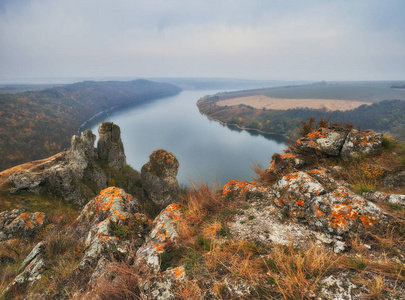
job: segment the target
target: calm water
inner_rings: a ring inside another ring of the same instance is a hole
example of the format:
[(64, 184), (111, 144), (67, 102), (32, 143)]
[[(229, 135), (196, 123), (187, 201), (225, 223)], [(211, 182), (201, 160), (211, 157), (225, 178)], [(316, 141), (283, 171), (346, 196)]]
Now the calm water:
[(155, 150), (162, 148), (174, 154), (177, 158), (180, 164), (178, 179), (180, 183), (188, 185), (190, 179), (196, 183), (200, 179), (206, 183), (211, 183), (217, 180), (223, 185), (230, 180), (250, 180), (255, 175), (251, 169), (253, 163), (259, 163), (267, 168), (273, 153), (282, 151), (285, 147), (283, 138), (279, 136), (267, 135), (259, 135), (255, 132), (239, 131), (211, 120), (200, 114), (196, 105), (196, 101), (203, 96), (209, 94), (214, 94), (219, 91), (185, 91), (177, 95), (157, 100), (150, 103), (113, 111), (104, 117), (86, 125), (84, 129), (89, 128), (97, 135), (99, 121), (110, 121), (120, 126), (123, 141), (128, 164), (138, 170), (149, 160), (149, 155)]

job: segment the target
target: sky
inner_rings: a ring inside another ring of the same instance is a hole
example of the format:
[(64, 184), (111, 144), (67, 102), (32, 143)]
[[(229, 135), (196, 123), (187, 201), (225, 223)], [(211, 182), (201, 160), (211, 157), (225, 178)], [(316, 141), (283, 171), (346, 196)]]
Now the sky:
[(0, 0), (0, 80), (28, 78), (111, 77), (199, 77), (233, 78), (277, 80), (405, 80), (405, 1), (399, 0), (197, 0)]

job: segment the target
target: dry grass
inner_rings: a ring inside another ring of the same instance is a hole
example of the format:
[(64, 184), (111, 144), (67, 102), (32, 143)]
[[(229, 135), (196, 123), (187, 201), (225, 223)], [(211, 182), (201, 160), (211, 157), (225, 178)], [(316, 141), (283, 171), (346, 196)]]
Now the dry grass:
[(285, 247), (277, 245), (266, 262), (268, 281), (274, 283), (276, 293), (280, 295), (285, 299), (312, 299), (319, 289), (321, 280), (330, 274), (339, 270), (339, 260), (335, 254), (322, 246), (314, 244), (306, 250), (295, 249), (291, 246)]
[(125, 263), (113, 262), (107, 266), (106, 271), (95, 283), (90, 292), (85, 299), (115, 300), (128, 299), (140, 299), (139, 282), (139, 277), (134, 267)]

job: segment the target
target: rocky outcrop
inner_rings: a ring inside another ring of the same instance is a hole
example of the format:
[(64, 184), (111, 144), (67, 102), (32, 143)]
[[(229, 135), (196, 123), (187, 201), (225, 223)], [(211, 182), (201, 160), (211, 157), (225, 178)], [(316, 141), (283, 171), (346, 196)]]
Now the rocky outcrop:
[(360, 155), (372, 155), (378, 153), (382, 147), (382, 134), (371, 131), (361, 131), (353, 129), (352, 130), (341, 128), (321, 128), (316, 131), (309, 133), (305, 137), (298, 139), (294, 145), (296, 153), (303, 154), (314, 154), (320, 156), (340, 156), (345, 160), (349, 160), (355, 158)]
[(120, 135), (120, 130), (118, 126), (110, 122), (106, 122), (100, 124), (99, 131), (100, 136), (98, 143), (98, 148), (94, 148), (96, 136), (89, 129), (82, 132), (81, 137), (73, 136), (71, 142), (71, 148), (63, 152), (48, 159), (32, 163), (28, 168), (21, 168), (10, 175), (8, 179), (12, 187), (9, 192), (16, 193), (25, 190), (36, 193), (43, 192), (51, 194), (77, 204), (84, 204), (100, 190), (106, 187), (110, 176), (106, 167), (118, 170), (122, 169), (126, 163), (125, 155)]
[(0, 241), (10, 240), (11, 239), (17, 239), (15, 238), (26, 240), (30, 239), (34, 237), (48, 224), (49, 220), (47, 216), (44, 213), (40, 212), (31, 213), (27, 212), (23, 212), (23, 210), (16, 209), (11, 211), (7, 211), (0, 213)]
[(103, 162), (116, 169), (122, 169), (126, 164), (126, 158), (120, 132), (120, 128), (116, 125), (111, 122), (104, 122), (100, 124), (98, 131), (99, 135), (99, 139), (97, 145), (97, 149), (98, 159)]
[(35, 246), (29, 254), (24, 260), (20, 267), (20, 270), (23, 270), (9, 285), (3, 292), (3, 294), (7, 294), (11, 289), (27, 284), (32, 285), (41, 279), (42, 275), (48, 268), (44, 260), (43, 254), (45, 250), (46, 244), (45, 242), (40, 242)]
[(144, 165), (141, 170), (141, 176), (143, 188), (151, 200), (157, 205), (164, 207), (173, 202), (177, 202), (177, 195), (179, 191), (179, 185), (176, 177), (178, 172), (179, 165), (178, 161), (174, 155), (162, 149), (155, 151), (150, 155), (150, 161)]
[[(109, 187), (103, 191), (86, 205), (77, 219), (75, 223), (83, 225), (74, 229), (75, 234), (83, 239), (86, 249), (84, 256), (76, 269), (76, 273), (87, 273), (94, 268), (99, 268), (104, 264), (103, 261), (112, 259), (109, 254), (114, 252), (116, 258), (122, 259), (128, 257), (134, 246), (136, 250), (140, 246), (141, 246), (149, 229), (150, 223), (146, 217), (138, 212), (138, 200), (121, 189), (114, 187)], [(93, 276), (93, 279), (98, 276)]]

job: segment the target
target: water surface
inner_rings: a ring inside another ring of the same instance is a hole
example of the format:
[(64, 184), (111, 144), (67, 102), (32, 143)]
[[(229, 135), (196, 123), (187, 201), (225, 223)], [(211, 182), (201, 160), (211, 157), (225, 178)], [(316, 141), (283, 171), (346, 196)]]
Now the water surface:
[[(259, 163), (267, 168), (273, 153), (282, 151), (285, 147), (283, 137), (275, 135), (262, 135), (255, 132), (241, 131), (231, 127), (222, 125), (201, 115), (196, 105), (196, 101), (203, 96), (209, 94), (214, 94), (219, 91), (184, 91), (177, 95), (156, 100), (150, 103), (119, 109), (105, 114), (101, 121), (110, 121), (120, 126), (123, 141), (128, 164), (138, 170), (149, 160), (149, 155), (155, 150), (163, 148), (175, 155), (179, 161), (180, 165), (178, 179), (180, 183), (188, 185), (190, 179), (196, 183), (200, 179), (205, 183), (212, 183), (218, 179), (222, 185), (231, 180), (250, 180), (255, 175), (251, 168), (254, 163)], [(97, 123), (88, 123), (84, 129), (90, 128), (96, 135), (100, 118)]]

